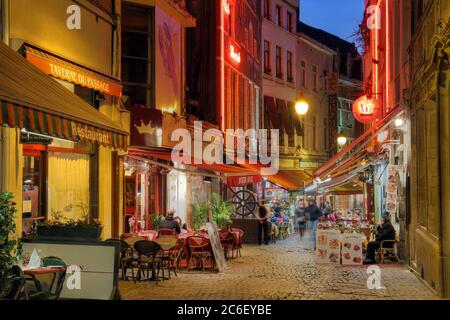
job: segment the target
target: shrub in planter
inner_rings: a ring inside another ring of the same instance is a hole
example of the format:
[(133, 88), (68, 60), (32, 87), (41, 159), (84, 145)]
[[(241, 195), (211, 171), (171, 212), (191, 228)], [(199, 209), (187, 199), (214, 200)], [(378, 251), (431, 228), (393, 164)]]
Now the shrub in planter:
[(16, 212), (15, 203), (12, 202), (13, 197), (13, 193), (0, 193), (0, 298), (6, 297), (12, 291), (14, 275), (12, 273), (12, 267), (18, 263), (21, 255), (21, 249), (20, 242), (12, 238), (15, 236), (16, 228), (14, 219), (14, 215)]
[(101, 235), (102, 227), (101, 223), (96, 219), (91, 219), (88, 208), (82, 204), (76, 206), (79, 207), (83, 210), (82, 218), (78, 220), (64, 218), (61, 212), (52, 210), (51, 215), (52, 219), (48, 221), (40, 223), (37, 227), (37, 237), (41, 239), (63, 238), (70, 239), (99, 239)]

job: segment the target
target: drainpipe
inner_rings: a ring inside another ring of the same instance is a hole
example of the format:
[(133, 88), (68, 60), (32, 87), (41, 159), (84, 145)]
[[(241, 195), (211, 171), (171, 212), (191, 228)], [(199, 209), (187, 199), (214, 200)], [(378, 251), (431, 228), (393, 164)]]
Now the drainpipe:
[(9, 45), (9, 35), (10, 31), (9, 22), (9, 13), (10, 9), (9, 0), (1, 0), (1, 6), (2, 12), (1, 10), (2, 15), (1, 19), (2, 23), (1, 28), (2, 26), (2, 35), (1, 33), (2, 41), (7, 45)]

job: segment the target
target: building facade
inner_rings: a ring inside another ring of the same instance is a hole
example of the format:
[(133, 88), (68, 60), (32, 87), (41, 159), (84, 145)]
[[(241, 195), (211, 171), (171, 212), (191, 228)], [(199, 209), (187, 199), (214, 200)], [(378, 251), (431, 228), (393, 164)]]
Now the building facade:
[[(2, 85), (2, 107), (18, 113), (18, 118), (4, 116), (1, 130), (1, 190), (14, 193), (18, 211), (17, 219), (18, 233), (27, 234), (32, 230), (33, 221), (52, 220), (59, 216), (63, 219), (78, 219), (88, 216), (99, 220), (103, 226), (103, 239), (121, 234), (123, 177), (122, 173), (124, 151), (127, 143), (121, 132), (98, 135), (102, 123), (124, 132), (128, 131), (128, 114), (120, 105), (121, 93), (118, 32), (119, 24), (115, 16), (120, 12), (120, 1), (61, 1), (53, 0), (42, 2), (19, 0), (15, 1), (2, 1), (2, 41), (28, 61), (25, 65), (22, 60), (16, 62), (24, 67), (8, 75), (8, 79), (14, 79), (28, 72), (30, 79), (35, 75), (35, 84), (11, 96), (6, 85)], [(70, 101), (73, 107), (65, 109), (65, 103)], [(42, 90), (49, 93), (40, 96)], [(107, 143), (111, 137), (115, 143)]]
[[(361, 34), (366, 46), (364, 69), (365, 91), (376, 97), (382, 107), (381, 111), (384, 118), (399, 109), (403, 112), (396, 126), (391, 125), (388, 129), (388, 136), (398, 141), (389, 148), (390, 163), (401, 165), (404, 171), (398, 193), (399, 199), (399, 206), (396, 217), (400, 224), (400, 251), (413, 270), (436, 292), (446, 297), (449, 295), (449, 242), (448, 167), (448, 133), (449, 129), (448, 98), (449, 88), (448, 71), (450, 4), (446, 1), (366, 1), (366, 12)], [(380, 28), (369, 28), (367, 22), (378, 22)], [(377, 11), (369, 10), (372, 5)]]

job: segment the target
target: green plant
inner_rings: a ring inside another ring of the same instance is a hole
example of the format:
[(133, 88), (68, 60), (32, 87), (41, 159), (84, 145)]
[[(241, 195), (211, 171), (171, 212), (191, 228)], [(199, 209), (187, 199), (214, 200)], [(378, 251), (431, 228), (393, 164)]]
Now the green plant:
[(157, 231), (159, 231), (159, 226), (164, 219), (164, 216), (155, 214), (152, 214), (150, 217), (151, 220), (153, 225), (153, 229)]
[(208, 218), (208, 215), (209, 205), (206, 201), (202, 203), (195, 203), (191, 204), (192, 224), (193, 229), (195, 230), (199, 230), (206, 222)]
[(50, 209), (51, 213), (50, 212), (51, 219), (39, 223), (39, 226), (65, 227), (77, 227), (81, 228), (98, 227), (102, 226), (98, 219), (91, 219), (90, 213), (89, 206), (81, 202), (75, 205), (71, 204), (65, 207), (64, 209), (67, 213), (73, 210), (73, 208), (79, 208), (81, 211), (81, 219), (74, 219), (65, 217), (61, 211)]
[(227, 227), (233, 223), (231, 217), (234, 211), (234, 207), (232, 203), (228, 201), (223, 201), (219, 194), (213, 193), (211, 197), (210, 206), (212, 213), (212, 217), (218, 228), (222, 228)]
[(0, 193), (0, 292), (3, 291), (1, 287), (7, 285), (3, 280), (7, 278), (12, 267), (17, 264), (21, 256), (22, 252), (20, 241), (15, 240), (16, 227), (14, 217), (16, 212), (15, 203), (12, 202), (13, 197), (12, 193), (7, 192), (5, 193)]

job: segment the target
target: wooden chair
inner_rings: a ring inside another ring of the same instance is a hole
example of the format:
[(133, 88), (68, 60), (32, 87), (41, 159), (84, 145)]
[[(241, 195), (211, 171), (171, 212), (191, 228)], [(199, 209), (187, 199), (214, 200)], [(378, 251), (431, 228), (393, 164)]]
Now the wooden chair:
[(233, 233), (232, 233), (227, 229), (221, 229), (219, 232), (219, 237), (223, 248), (225, 257), (226, 258), (228, 259), (228, 254), (230, 250), (231, 252), (231, 258), (234, 258), (234, 253), (233, 248), (235, 247), (236, 239), (236, 238)]
[(376, 259), (378, 263), (384, 264), (386, 259), (395, 259), (395, 262), (399, 262), (401, 261), (397, 253), (397, 246), (399, 242), (399, 233), (397, 229), (396, 228), (395, 236), (395, 240), (385, 240), (381, 242), (380, 247), (377, 251), (376, 254)]
[(210, 259), (213, 264), (212, 258), (211, 245), (209, 239), (204, 237), (196, 236), (192, 236), (187, 238), (187, 242), (189, 250), (189, 259), (187, 264), (188, 270), (189, 268), (190, 262), (194, 259), (201, 262), (202, 271), (204, 271), (204, 264), (206, 260)]
[(230, 231), (234, 233), (237, 233), (238, 235), (236, 238), (235, 245), (233, 249), (234, 250), (236, 251), (236, 257), (241, 257), (241, 251), (242, 247), (243, 239), (245, 233), (243, 229), (237, 228), (230, 228)]
[(11, 281), (9, 286), (5, 288), (6, 287), (0, 288), (3, 290), (0, 294), (0, 300), (6, 299), (7, 300), (29, 300), (28, 291), (26, 285), (26, 279), (21, 268), (15, 264), (11, 269), (12, 275)]

